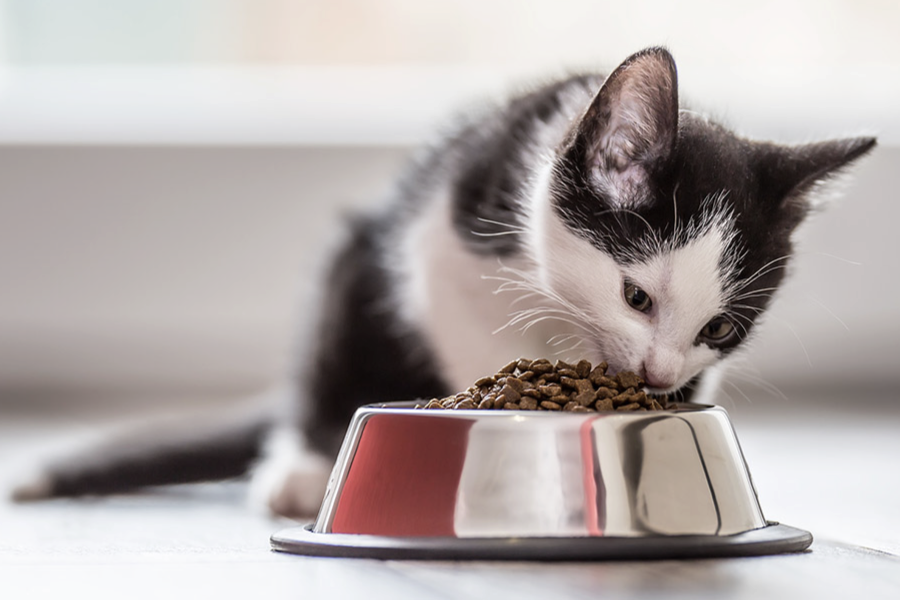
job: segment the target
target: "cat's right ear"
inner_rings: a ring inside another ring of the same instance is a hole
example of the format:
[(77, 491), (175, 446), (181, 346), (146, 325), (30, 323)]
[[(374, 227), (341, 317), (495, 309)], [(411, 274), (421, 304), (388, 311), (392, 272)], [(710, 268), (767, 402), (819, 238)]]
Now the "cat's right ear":
[(678, 123), (677, 73), (673, 57), (665, 48), (650, 48), (630, 56), (607, 78), (575, 130), (570, 158), (580, 163), (577, 167), (588, 175), (591, 183), (612, 208), (640, 208), (650, 201), (649, 184), (654, 174), (665, 167), (676, 143)]
[(790, 230), (794, 229), (809, 213), (818, 207), (818, 198), (809, 194), (812, 190), (823, 185), (840, 173), (849, 165), (872, 150), (877, 144), (874, 136), (834, 140), (793, 146), (785, 146), (769, 143), (756, 143), (755, 164), (759, 179), (760, 196), (777, 206), (781, 222)]

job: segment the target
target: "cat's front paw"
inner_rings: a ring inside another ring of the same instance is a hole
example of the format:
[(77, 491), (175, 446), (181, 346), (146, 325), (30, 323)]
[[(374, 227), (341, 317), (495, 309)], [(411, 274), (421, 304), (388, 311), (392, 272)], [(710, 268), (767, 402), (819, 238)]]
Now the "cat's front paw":
[(306, 449), (293, 434), (277, 434), (270, 442), (267, 455), (254, 471), (251, 487), (251, 502), (258, 508), (282, 516), (300, 519), (314, 518), (319, 510), (332, 469), (332, 460)]
[(330, 468), (312, 469), (301, 467), (286, 473), (282, 480), (269, 491), (267, 502), (268, 509), (274, 514), (294, 518), (314, 518), (319, 510), (325, 491), (330, 473)]

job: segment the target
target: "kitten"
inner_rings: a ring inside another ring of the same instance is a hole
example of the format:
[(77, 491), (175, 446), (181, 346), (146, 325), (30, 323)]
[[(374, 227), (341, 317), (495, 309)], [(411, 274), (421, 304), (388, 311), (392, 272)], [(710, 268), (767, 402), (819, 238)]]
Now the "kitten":
[(651, 392), (676, 392), (686, 399), (721, 362), (746, 343), (782, 281), (792, 252), (792, 233), (813, 208), (812, 193), (833, 174), (875, 147), (874, 138), (859, 138), (792, 146), (746, 140), (679, 105), (675, 63), (666, 49), (651, 48), (632, 55), (610, 75), (585, 74), (550, 84), (463, 123), (456, 132), (422, 155), (399, 184), (391, 206), (351, 221), (345, 241), (332, 260), (292, 388), (292, 409), (264, 427), (258, 422), (193, 443), (188, 435), (180, 445), (120, 455), (114, 452), (91, 463), (49, 470), (35, 485), (21, 489), (20, 497), (107, 492), (134, 485), (235, 475), (246, 469), (265, 435), (266, 457), (255, 471), (254, 493), (277, 514), (310, 515), (318, 508), (334, 455), (353, 412), (361, 404), (442, 396), (468, 387), (474, 380), (519, 356), (608, 361), (611, 371), (628, 370), (642, 374)]

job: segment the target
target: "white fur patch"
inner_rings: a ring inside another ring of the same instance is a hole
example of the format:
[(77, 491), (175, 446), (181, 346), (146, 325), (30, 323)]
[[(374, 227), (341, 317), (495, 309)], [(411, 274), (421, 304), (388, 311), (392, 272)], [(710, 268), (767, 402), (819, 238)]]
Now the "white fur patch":
[(725, 291), (719, 277), (719, 266), (724, 249), (722, 231), (712, 227), (709, 231), (680, 248), (654, 257), (648, 262), (629, 268), (627, 276), (650, 294), (654, 304), (649, 314), (638, 313), (646, 322), (641, 338), (645, 343), (643, 347), (642, 368), (649, 380), (659, 382), (661, 388), (674, 388), (684, 384), (699, 371), (717, 360), (717, 353), (704, 345), (694, 345), (697, 335), (706, 323), (721, 312), (725, 305)]
[[(425, 212), (409, 230), (403, 242), (395, 269), (404, 319), (424, 332), (436, 354), (441, 371), (453, 389), (464, 389), (477, 379), (497, 369), (510, 360), (523, 356), (537, 356), (544, 352), (546, 335), (532, 331), (523, 336), (516, 328), (502, 328), (510, 321), (512, 311), (530, 306), (527, 302), (510, 305), (517, 298), (495, 293), (500, 283), (492, 278), (502, 266), (496, 258), (477, 256), (468, 249), (450, 225), (450, 197), (443, 196), (432, 201)], [(522, 267), (519, 261), (511, 261), (507, 266)]]
[(285, 427), (272, 432), (265, 446), (262, 460), (254, 470), (250, 487), (249, 501), (254, 508), (283, 516), (301, 518), (315, 516), (319, 510), (332, 469), (332, 461), (308, 448), (301, 434), (296, 429)]

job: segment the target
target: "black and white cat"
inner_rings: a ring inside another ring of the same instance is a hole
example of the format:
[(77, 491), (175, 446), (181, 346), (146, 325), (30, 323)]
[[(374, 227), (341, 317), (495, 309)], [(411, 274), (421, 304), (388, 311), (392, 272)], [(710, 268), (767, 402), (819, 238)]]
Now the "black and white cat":
[(667, 50), (652, 47), (631, 56), (610, 75), (587, 74), (556, 82), (471, 119), (421, 157), (401, 181), (391, 205), (353, 221), (328, 271), (291, 387), (291, 410), (263, 424), (251, 423), (194, 441), (150, 444), (145, 451), (107, 454), (48, 469), (41, 479), (20, 490), (20, 498), (107, 492), (140, 485), (235, 475), (249, 467), (261, 446), (264, 450), (254, 478), (255, 495), (280, 515), (309, 515), (318, 508), (331, 463), (352, 413), (361, 404), (440, 396), (463, 389), (481, 376), (520, 356), (606, 360), (612, 369), (641, 373), (652, 391), (678, 392), (685, 397), (713, 377), (714, 368), (747, 341), (783, 279), (792, 253), (792, 233), (814, 207), (812, 193), (836, 172), (875, 147), (871, 137), (793, 146), (747, 140), (679, 105), (675, 63)]

